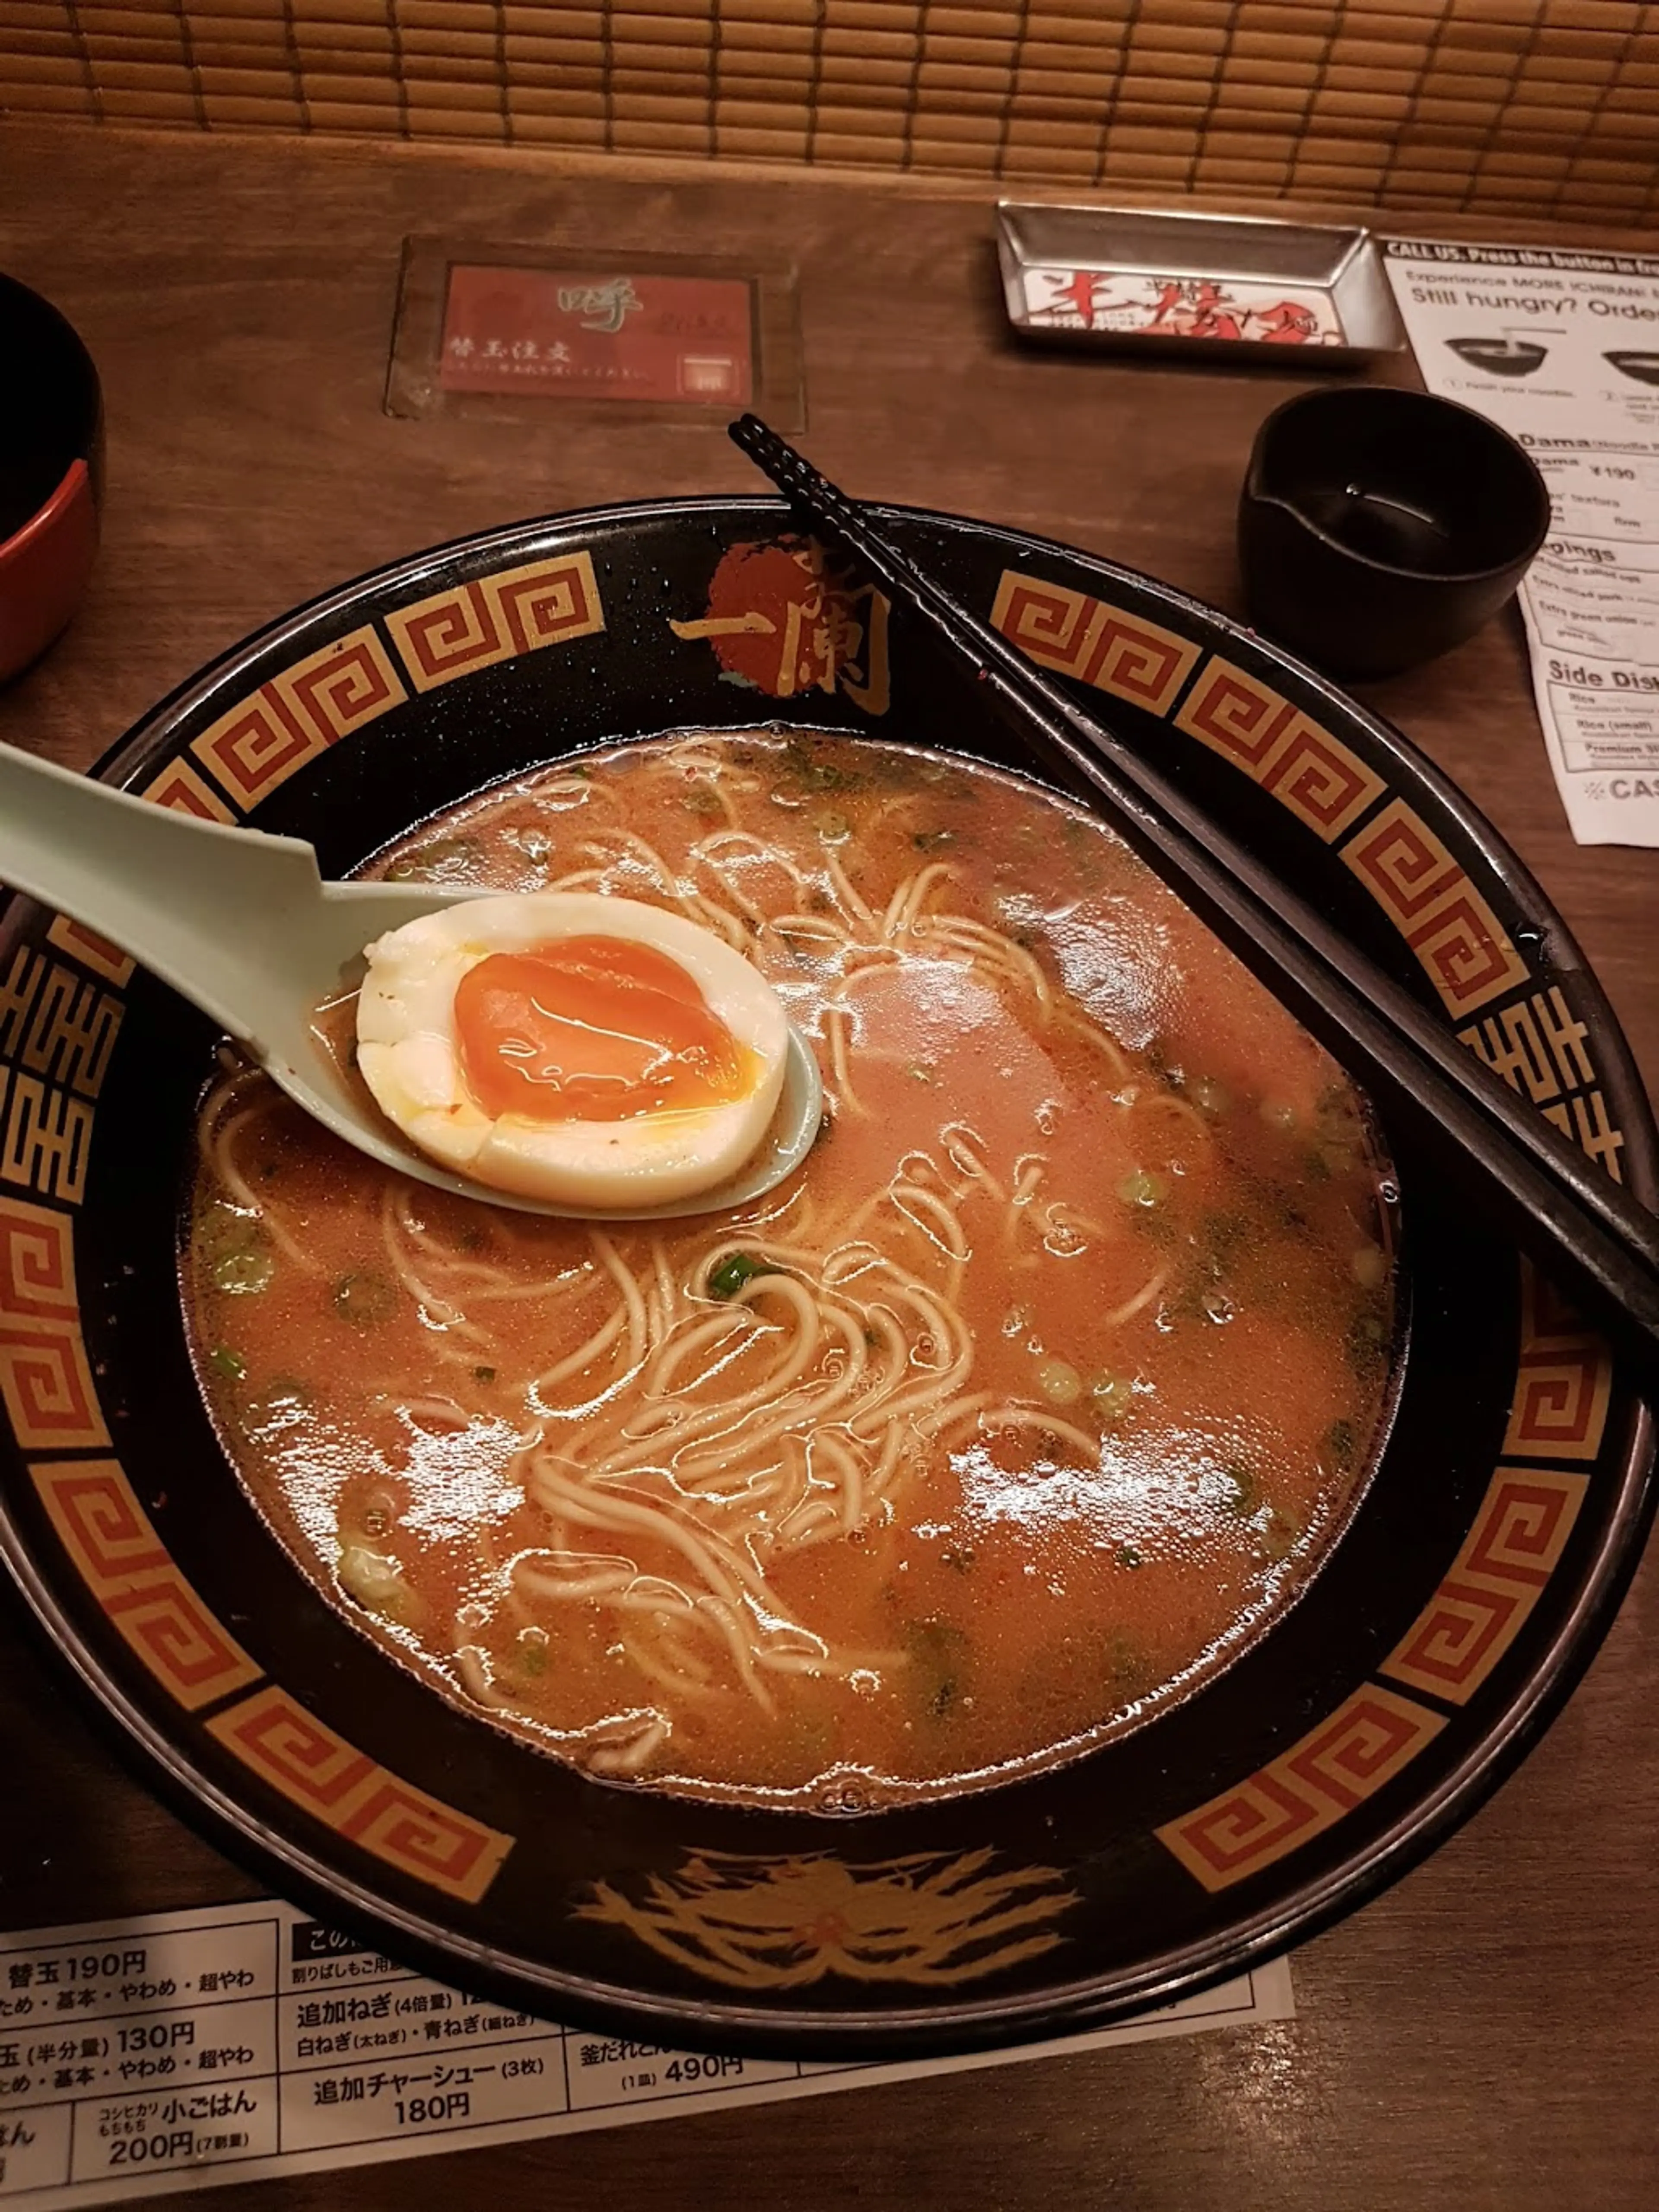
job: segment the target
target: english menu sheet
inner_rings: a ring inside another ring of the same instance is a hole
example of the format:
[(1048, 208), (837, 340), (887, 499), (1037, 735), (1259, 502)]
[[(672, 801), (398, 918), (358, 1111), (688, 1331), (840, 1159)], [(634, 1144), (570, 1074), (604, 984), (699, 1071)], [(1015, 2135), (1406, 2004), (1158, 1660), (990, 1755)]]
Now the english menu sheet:
[(1059, 2040), (940, 2062), (828, 2063), (682, 2052), (606, 2033), (569, 2028), (422, 1977), (286, 1903), (265, 1900), (0, 1936), (0, 2202), (8, 2212), (64, 2212), (234, 2181), (287, 2176), (769, 2101), (1294, 2016), (1289, 1964), (1275, 1960), (1217, 1988), (1111, 2027)]
[(1550, 487), (1552, 531), (1520, 592), (1545, 743), (1572, 833), (1579, 842), (1659, 846), (1659, 258), (1394, 239), (1385, 241), (1386, 269), (1428, 389), (1491, 417), (1528, 449)]

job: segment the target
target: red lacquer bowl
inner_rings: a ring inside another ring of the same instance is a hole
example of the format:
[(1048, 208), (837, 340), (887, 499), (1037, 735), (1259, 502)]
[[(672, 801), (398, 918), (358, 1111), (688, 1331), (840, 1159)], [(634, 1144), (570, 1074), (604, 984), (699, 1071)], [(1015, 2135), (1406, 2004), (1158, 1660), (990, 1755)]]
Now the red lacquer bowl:
[(101, 434), (101, 393), (93, 360), (68, 320), (45, 300), (13, 279), (0, 276), (0, 683), (26, 669), (57, 637), (81, 604), (98, 544)]

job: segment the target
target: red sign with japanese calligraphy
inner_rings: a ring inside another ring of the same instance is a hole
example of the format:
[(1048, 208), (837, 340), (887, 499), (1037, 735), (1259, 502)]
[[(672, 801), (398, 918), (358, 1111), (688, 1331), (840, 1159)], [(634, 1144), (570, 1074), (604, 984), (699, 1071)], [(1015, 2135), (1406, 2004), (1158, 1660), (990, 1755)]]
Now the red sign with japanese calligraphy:
[(439, 363), (439, 384), (448, 392), (665, 402), (730, 409), (749, 404), (754, 386), (750, 286), (738, 278), (611, 275), (497, 265), (457, 264), (450, 270)]

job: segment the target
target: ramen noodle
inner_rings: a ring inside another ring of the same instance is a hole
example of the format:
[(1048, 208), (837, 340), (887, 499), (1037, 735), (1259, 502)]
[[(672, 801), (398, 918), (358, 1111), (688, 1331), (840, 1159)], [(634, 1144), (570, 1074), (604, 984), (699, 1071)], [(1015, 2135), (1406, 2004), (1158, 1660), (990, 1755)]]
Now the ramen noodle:
[(228, 1073), (206, 1100), (184, 1281), (198, 1365), (228, 1450), (261, 1510), (308, 1573), (366, 1633), (454, 1699), (596, 1776), (750, 1802), (852, 1809), (1000, 1782), (1085, 1748), (1164, 1711), (1262, 1632), (1300, 1589), (1352, 1507), (1383, 1416), (1392, 1310), (1387, 1212), (1362, 1103), (1332, 1061), (1105, 826), (1002, 771), (884, 743), (762, 732), (644, 741), (526, 775), (428, 825), (376, 865), (389, 876), (501, 890), (588, 890), (657, 903), (712, 929), (754, 962), (821, 1056), (828, 1103), (819, 1141), (791, 1179), (741, 1212), (625, 1226), (556, 1220), (447, 1196), (343, 1149), (252, 1072)]

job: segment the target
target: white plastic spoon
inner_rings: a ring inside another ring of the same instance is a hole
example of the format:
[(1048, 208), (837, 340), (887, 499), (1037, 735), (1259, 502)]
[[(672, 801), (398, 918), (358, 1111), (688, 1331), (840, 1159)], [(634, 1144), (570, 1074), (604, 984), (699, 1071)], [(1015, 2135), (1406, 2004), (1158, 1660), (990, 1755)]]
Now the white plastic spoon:
[(0, 744), (0, 883), (40, 900), (106, 937), (210, 1017), (298, 1104), (343, 1139), (382, 1164), (439, 1188), (525, 1212), (610, 1220), (675, 1218), (738, 1206), (769, 1191), (802, 1160), (817, 1133), (823, 1109), (822, 1079), (813, 1050), (792, 1026), (783, 1093), (767, 1139), (738, 1176), (707, 1193), (665, 1205), (624, 1210), (560, 1206), (470, 1181), (418, 1153), (349, 1085), (314, 1032), (315, 1009), (360, 980), (365, 945), (436, 908), (489, 895), (477, 888), (384, 882), (323, 882), (313, 848), (301, 841), (211, 823), (155, 805)]

